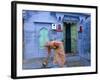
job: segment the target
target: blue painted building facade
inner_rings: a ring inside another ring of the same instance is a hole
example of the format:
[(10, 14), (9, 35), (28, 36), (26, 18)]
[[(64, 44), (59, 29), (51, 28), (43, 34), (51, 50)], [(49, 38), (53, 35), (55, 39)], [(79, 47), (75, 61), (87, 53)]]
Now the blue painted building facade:
[[(45, 43), (52, 40), (59, 40), (64, 42), (65, 50), (66, 54), (69, 53), (79, 54), (77, 55), (80, 56), (86, 59), (90, 60), (91, 46), (90, 41), (91, 43), (91, 36), (90, 38), (91, 30), (91, 18), (90, 14), (80, 13), (76, 13), (58, 12), (51, 12), (39, 11), (35, 11), (23, 10), (23, 35), (24, 33), (23, 42), (24, 43), (23, 50), (23, 54), (24, 60), (28, 60), (33, 58), (37, 58), (46, 57), (47, 55), (47, 51), (44, 46)], [(57, 30), (53, 30), (52, 25), (54, 24), (56, 25), (56, 29), (58, 29), (58, 32)], [(69, 38), (68, 35), (72, 35), (69, 40)], [(66, 51), (67, 48), (67, 51), (69, 47), (69, 52)], [(52, 56), (54, 55), (52, 49)], [(71, 49), (72, 46), (75, 49)], [(69, 26), (70, 28), (65, 28)], [(72, 28), (70, 27), (74, 26), (74, 28)], [(60, 32), (59, 29), (59, 27), (60, 28)], [(73, 37), (74, 34), (75, 37)], [(75, 41), (75, 43), (72, 42)], [(68, 31), (70, 32), (65, 32)], [(60, 27), (59, 26), (60, 24)], [(70, 45), (67, 45), (68, 44)]]

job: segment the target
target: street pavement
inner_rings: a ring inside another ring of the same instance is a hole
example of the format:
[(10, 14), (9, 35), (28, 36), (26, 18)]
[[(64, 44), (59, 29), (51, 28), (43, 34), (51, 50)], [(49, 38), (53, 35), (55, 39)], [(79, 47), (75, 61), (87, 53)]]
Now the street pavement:
[[(39, 69), (52, 68), (58, 68), (60, 67), (56, 64), (53, 64), (53, 59), (51, 56), (50, 58), (47, 66), (43, 65), (43, 61), (47, 58), (42, 57), (44, 58), (38, 58), (32, 59), (25, 61), (23, 61), (23, 69)], [(66, 58), (66, 62), (64, 66), (65, 67), (77, 67), (86, 66), (90, 66), (90, 61), (81, 57), (77, 55), (67, 55)]]

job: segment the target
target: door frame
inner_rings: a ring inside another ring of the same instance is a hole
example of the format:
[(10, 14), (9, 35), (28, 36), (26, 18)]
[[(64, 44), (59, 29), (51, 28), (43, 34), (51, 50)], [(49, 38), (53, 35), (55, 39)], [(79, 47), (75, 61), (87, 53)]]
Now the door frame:
[[(67, 22), (63, 22), (63, 34), (64, 38), (63, 36), (64, 40), (63, 43), (64, 41), (64, 50), (65, 48), (66, 43), (65, 45), (66, 38), (65, 34), (66, 36), (65, 30), (67, 29), (65, 29)], [(76, 37), (76, 43), (77, 45), (75, 54), (76, 53), (78, 52), (78, 33), (77, 31)], [(78, 27), (78, 22), (74, 24), (76, 24), (76, 27)], [(67, 54), (68, 54), (66, 51), (64, 52)], [(69, 52), (72, 53), (72, 51)], [(71, 22), (70, 24), (72, 25)], [(75, 29), (77, 30), (77, 28)], [(73, 21), (73, 23), (74, 23), (74, 22)], [(71, 26), (70, 25), (70, 27), (71, 27)], [(71, 30), (71, 29), (70, 28), (70, 30)], [(71, 47), (71, 44), (70, 45)]]

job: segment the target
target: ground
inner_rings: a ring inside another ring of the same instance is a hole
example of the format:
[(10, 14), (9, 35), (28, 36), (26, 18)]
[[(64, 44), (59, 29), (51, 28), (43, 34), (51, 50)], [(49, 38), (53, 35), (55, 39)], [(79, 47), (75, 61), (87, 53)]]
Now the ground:
[[(75, 67), (86, 66), (90, 66), (90, 60), (85, 59), (76, 54), (77, 55), (68, 54), (70, 55), (66, 55), (66, 62), (64, 66), (65, 67)], [(44, 68), (42, 64), (44, 59), (46, 59), (44, 57), (42, 58), (31, 59), (23, 62), (23, 69), (40, 69)], [(55, 65), (51, 62), (53, 62), (53, 58), (51, 57), (49, 60), (48, 66), (45, 68), (56, 68), (60, 66), (56, 65)]]

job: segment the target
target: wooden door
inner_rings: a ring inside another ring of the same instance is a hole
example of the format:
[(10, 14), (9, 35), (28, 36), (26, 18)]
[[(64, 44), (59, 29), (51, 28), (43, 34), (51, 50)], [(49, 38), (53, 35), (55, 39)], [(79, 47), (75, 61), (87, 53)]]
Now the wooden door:
[(65, 53), (71, 53), (71, 26), (70, 28), (71, 24), (69, 23), (64, 23), (64, 43)]
[(71, 25), (71, 53), (76, 53), (77, 51), (77, 25), (78, 24), (74, 23), (72, 24)]

